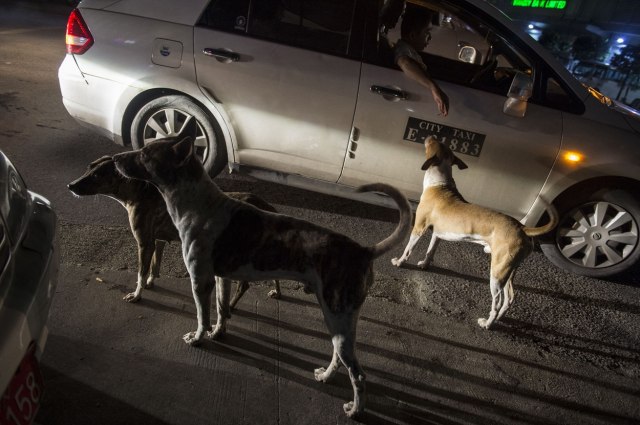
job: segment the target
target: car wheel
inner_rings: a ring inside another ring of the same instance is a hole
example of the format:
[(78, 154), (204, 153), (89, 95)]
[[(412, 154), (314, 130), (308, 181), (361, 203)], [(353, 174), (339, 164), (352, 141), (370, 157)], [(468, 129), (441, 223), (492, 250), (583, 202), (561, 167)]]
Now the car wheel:
[(181, 136), (187, 122), (190, 118), (195, 118), (197, 125), (197, 131), (195, 141), (195, 151), (208, 173), (213, 177), (222, 171), (227, 162), (226, 148), (216, 125), (201, 108), (186, 97), (177, 95), (169, 95), (152, 100), (143, 106), (134, 117), (131, 127), (131, 142), (134, 149), (142, 148), (146, 144), (158, 139)]
[(640, 238), (639, 234), (640, 214), (640, 202), (626, 191), (606, 189), (591, 194), (573, 198), (560, 212), (560, 220), (552, 237), (542, 241), (540, 245), (543, 252), (556, 266), (577, 274), (593, 277), (608, 277), (625, 271), (640, 259)]

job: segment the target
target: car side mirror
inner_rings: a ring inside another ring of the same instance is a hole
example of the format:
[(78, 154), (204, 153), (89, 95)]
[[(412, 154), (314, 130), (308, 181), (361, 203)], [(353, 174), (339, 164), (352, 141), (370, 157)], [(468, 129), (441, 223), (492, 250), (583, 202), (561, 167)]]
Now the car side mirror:
[(505, 114), (516, 117), (524, 117), (527, 109), (527, 104), (528, 100), (532, 95), (533, 81), (530, 75), (520, 72), (516, 72), (513, 79), (504, 104), (503, 111)]
[(463, 62), (470, 63), (475, 63), (477, 52), (473, 46), (467, 45), (463, 42), (460, 43), (464, 45), (462, 45), (458, 53), (458, 59)]

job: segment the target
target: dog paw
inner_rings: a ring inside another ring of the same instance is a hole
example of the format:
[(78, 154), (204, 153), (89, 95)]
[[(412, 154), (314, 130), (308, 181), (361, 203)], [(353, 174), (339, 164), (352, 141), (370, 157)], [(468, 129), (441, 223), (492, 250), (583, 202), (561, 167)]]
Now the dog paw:
[(208, 338), (212, 340), (217, 340), (223, 337), (226, 332), (226, 327), (217, 325), (216, 326), (212, 331), (208, 332), (207, 333)]
[(131, 293), (127, 294), (122, 298), (127, 302), (131, 303), (135, 303), (137, 302), (141, 299), (141, 295), (136, 295), (135, 291)]
[(478, 321), (479, 326), (485, 329), (489, 329), (491, 325), (492, 324), (488, 323), (488, 320), (483, 318), (479, 318)]
[(350, 418), (355, 418), (360, 412), (358, 411), (359, 409), (355, 407), (355, 405), (353, 401), (344, 404), (343, 407), (345, 414)]
[(280, 299), (281, 297), (281, 293), (278, 291), (274, 289), (275, 290), (271, 290), (268, 294), (268, 298), (269, 297), (273, 299)]
[(403, 263), (404, 262), (397, 258), (393, 258), (391, 261), (392, 265), (397, 266), (395, 267), (400, 267)]
[(325, 383), (327, 380), (326, 372), (326, 368), (322, 367), (321, 367), (314, 370), (314, 376), (316, 381)]
[(191, 346), (196, 346), (200, 345), (201, 341), (201, 337), (197, 337), (197, 332), (193, 331), (195, 332), (190, 332), (184, 335), (183, 338), (184, 341)]
[(152, 289), (154, 286), (154, 282), (152, 281), (148, 281), (144, 286), (145, 289)]
[(429, 262), (425, 260), (422, 260), (417, 263), (417, 265), (418, 267), (424, 270), (426, 270), (428, 268), (429, 264)]

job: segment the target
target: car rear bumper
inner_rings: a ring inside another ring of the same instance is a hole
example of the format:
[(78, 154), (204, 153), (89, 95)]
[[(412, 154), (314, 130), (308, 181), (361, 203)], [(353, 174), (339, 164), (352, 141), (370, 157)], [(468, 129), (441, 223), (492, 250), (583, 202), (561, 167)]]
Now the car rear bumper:
[(130, 87), (120, 83), (83, 74), (78, 67), (73, 55), (67, 54), (59, 68), (58, 74), (63, 103), (68, 113), (82, 125), (88, 127), (121, 145), (125, 144), (122, 137), (121, 123), (122, 111), (119, 110), (118, 105), (122, 101), (123, 95)]
[(0, 321), (2, 328), (0, 335), (0, 392), (4, 392), (32, 343), (36, 345), (35, 353), (37, 357), (41, 355), (48, 336), (47, 320), (58, 280), (59, 264), (59, 244), (57, 232), (57, 219), (55, 213), (46, 199), (30, 191), (33, 207), (25, 236), (15, 254), (15, 267), (13, 271), (12, 283), (0, 311)]

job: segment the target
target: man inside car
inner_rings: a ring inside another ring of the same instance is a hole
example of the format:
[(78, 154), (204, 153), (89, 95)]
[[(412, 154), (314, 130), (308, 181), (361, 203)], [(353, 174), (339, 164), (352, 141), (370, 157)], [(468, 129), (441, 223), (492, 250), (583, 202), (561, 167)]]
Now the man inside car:
[(449, 103), (447, 95), (443, 92), (434, 80), (428, 74), (427, 67), (419, 53), (426, 47), (431, 38), (430, 29), (431, 31), (432, 13), (426, 9), (414, 7), (407, 5), (401, 24), (401, 38), (396, 44), (394, 48), (394, 58), (396, 65), (400, 67), (406, 76), (414, 80), (424, 87), (429, 90), (434, 100), (439, 111), (443, 116), (447, 116)]

